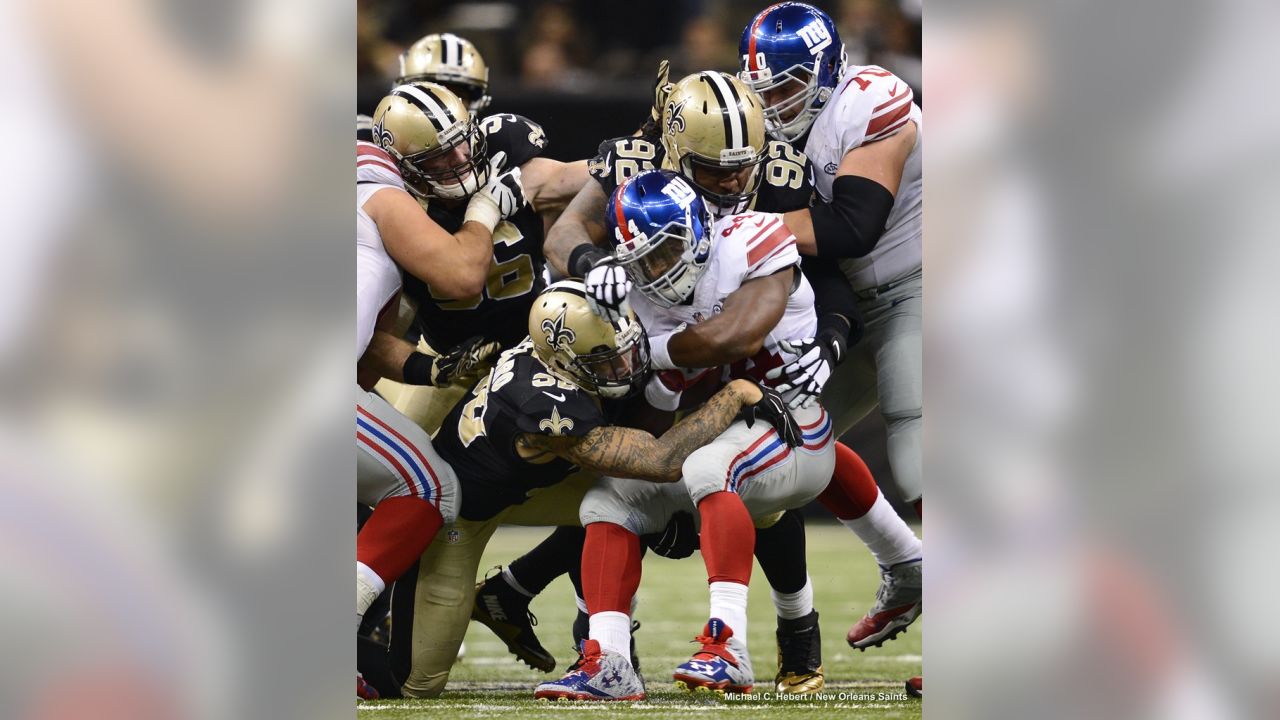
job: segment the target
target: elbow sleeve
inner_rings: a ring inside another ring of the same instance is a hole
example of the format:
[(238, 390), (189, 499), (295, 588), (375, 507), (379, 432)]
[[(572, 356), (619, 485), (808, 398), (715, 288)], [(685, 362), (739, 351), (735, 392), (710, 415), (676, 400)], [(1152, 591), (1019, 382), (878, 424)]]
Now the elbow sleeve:
[(815, 311), (818, 316), (818, 336), (834, 332), (848, 345), (854, 345), (862, 338), (864, 327), (856, 296), (848, 280), (835, 261), (816, 258), (807, 258), (803, 260), (802, 269), (812, 288), (815, 296)]
[(861, 257), (871, 252), (882, 234), (894, 202), (894, 196), (887, 188), (865, 177), (847, 175), (837, 177), (833, 184), (831, 202), (820, 202), (810, 209), (818, 257)]

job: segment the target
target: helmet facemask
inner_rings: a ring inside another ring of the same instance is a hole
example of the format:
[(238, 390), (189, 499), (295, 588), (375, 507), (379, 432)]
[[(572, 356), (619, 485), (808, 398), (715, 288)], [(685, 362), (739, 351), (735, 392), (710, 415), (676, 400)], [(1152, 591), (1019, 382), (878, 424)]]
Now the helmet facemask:
[(661, 307), (672, 307), (686, 302), (692, 295), (705, 267), (710, 245), (710, 218), (703, 218), (704, 237), (694, 237), (694, 223), (691, 215), (686, 215), (684, 222), (671, 221), (651, 237), (639, 236), (619, 244), (613, 256), (625, 269), (638, 291)]
[(446, 199), (463, 199), (475, 193), (488, 182), (489, 169), (486, 137), (474, 119), (458, 123), (440, 133), (438, 146), (401, 158), (400, 168), (407, 185), (416, 196)]
[[(830, 95), (830, 89), (819, 87), (817, 67), (822, 58), (815, 58), (813, 66), (794, 65), (779, 73), (772, 73), (767, 67), (756, 70), (743, 70), (738, 76), (762, 99), (766, 128), (773, 137), (791, 142), (806, 133)], [(771, 106), (769, 95), (781, 90), (789, 92), (780, 100), (775, 100)]]
[[(754, 153), (751, 148), (723, 149), (721, 159), (712, 159), (690, 152), (682, 156), (679, 161), (679, 170), (697, 189), (711, 213), (718, 217), (742, 213), (747, 210), (760, 187), (763, 177), (761, 167), (767, 157), (764, 152)], [(724, 192), (721, 180), (731, 174), (739, 174), (739, 192)]]
[(613, 323), (616, 342), (616, 347), (601, 346), (592, 352), (572, 356), (569, 364), (575, 378), (585, 389), (607, 399), (619, 399), (627, 397), (643, 389), (650, 367), (650, 351), (647, 337), (639, 322), (633, 318), (625, 316)]

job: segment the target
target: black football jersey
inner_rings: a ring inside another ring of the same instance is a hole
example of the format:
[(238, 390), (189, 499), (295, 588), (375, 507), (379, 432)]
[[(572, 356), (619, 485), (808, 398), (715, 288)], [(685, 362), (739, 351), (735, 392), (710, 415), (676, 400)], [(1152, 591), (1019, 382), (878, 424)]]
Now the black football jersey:
[[(747, 209), (756, 211), (780, 213), (809, 207), (814, 191), (814, 168), (804, 154), (785, 142), (769, 141), (766, 150), (766, 159), (761, 168), (764, 174), (758, 192)], [(604, 141), (600, 144), (596, 156), (588, 162), (589, 172), (600, 184), (606, 195), (611, 195), (624, 180), (643, 171), (661, 168), (665, 157), (665, 150), (660, 142), (640, 137), (623, 137)]]
[[(405, 272), (404, 291), (418, 306), (415, 327), (437, 351), (444, 352), (472, 336), (479, 335), (498, 342), (505, 348), (514, 346), (527, 335), (527, 318), (533, 299), (544, 289), (543, 270), (546, 261), (543, 252), (544, 228), (541, 217), (528, 202), (516, 214), (498, 224), (493, 233), (494, 255), (484, 291), (478, 296), (461, 299), (436, 298), (426, 283)], [(518, 166), (541, 154), (546, 144), (545, 131), (536, 123), (518, 115), (500, 114), (487, 117), (481, 123), (491, 158), (500, 152), (506, 154), (502, 169)], [(428, 215), (449, 233), (457, 232), (463, 223), (466, 207), (445, 208), (443, 204), (432, 202), (428, 209)]]
[(432, 443), (435, 450), (450, 464), (458, 478), (462, 497), (460, 516), (470, 520), (487, 520), (505, 508), (525, 502), (529, 489), (551, 486), (569, 476), (575, 465), (551, 454), (527, 460), (517, 453), (516, 439), (521, 433), (579, 437), (608, 422), (596, 398), (575, 385), (554, 375), (533, 353), (532, 343), (526, 341), (503, 353), (495, 366), (450, 413)]

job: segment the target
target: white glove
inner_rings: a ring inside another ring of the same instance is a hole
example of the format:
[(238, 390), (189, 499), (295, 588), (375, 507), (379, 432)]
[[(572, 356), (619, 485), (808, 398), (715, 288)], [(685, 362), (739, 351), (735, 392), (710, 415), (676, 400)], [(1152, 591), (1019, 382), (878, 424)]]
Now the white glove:
[(524, 190), (522, 184), (521, 169), (517, 167), (505, 172), (498, 172), (505, 162), (505, 152), (498, 152), (491, 157), (489, 169), (489, 182), (473, 195), (468, 204), (463, 222), (477, 222), (488, 228), (491, 233), (500, 221), (513, 215), (521, 209), (525, 203)]
[(593, 311), (610, 322), (615, 322), (628, 313), (627, 295), (632, 286), (632, 282), (623, 268), (615, 263), (612, 258), (606, 258), (589, 271), (584, 281), (588, 303)]
[(823, 343), (812, 337), (797, 341), (784, 340), (779, 343), (780, 349), (796, 355), (795, 359), (785, 365), (769, 370), (766, 374), (766, 378), (772, 380), (782, 378), (783, 382), (773, 387), (782, 394), (797, 388), (801, 392), (788, 404), (791, 409), (809, 408), (816, 403), (832, 371), (830, 352)]

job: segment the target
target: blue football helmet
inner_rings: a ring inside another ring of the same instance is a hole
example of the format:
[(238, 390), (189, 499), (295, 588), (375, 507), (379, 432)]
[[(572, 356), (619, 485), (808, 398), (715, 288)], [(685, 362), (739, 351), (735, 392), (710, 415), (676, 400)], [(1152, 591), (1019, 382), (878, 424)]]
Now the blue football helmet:
[(745, 29), (740, 42), (741, 71), (738, 76), (760, 96), (765, 108), (766, 127), (774, 138), (787, 141), (795, 140), (805, 134), (831, 95), (845, 66), (845, 50), (834, 23), (826, 13), (810, 5), (797, 2), (784, 2), (770, 6), (755, 16)]
[(652, 170), (634, 175), (617, 188), (610, 199), (606, 212), (606, 234), (613, 246), (613, 258), (625, 269), (635, 288), (660, 307), (670, 307), (685, 302), (691, 297), (709, 256), (711, 243), (711, 217), (699, 195), (688, 180), (678, 173), (668, 170)]

